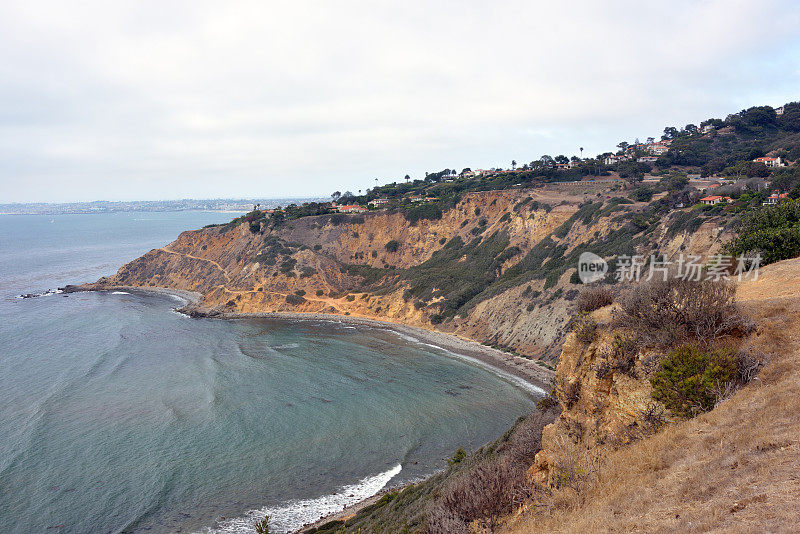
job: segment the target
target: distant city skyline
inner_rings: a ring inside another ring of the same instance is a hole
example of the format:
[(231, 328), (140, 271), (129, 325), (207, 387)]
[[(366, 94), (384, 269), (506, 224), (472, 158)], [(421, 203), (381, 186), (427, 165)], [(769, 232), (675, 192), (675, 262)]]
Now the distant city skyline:
[(89, 2), (78, 5), (49, 1), (4, 4), (0, 11), (0, 202), (140, 201), (176, 199), (325, 197), (335, 190), (365, 190), (374, 186), (449, 168), (488, 168), (528, 162), (544, 154), (588, 157), (613, 149), (619, 141), (660, 137), (664, 126), (683, 126), (757, 105), (777, 106), (800, 99), (800, 6), (796, 2), (744, 0), (735, 4), (719, 0), (646, 3), (585, 1), (566, 3), (516, 1), (447, 3), (414, 1), (397, 4), (366, 2), (275, 4), (256, 2)]

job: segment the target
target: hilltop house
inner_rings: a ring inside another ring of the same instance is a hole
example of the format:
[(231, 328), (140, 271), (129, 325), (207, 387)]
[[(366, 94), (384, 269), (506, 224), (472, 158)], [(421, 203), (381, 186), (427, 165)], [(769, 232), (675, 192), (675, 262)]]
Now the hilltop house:
[(637, 159), (637, 162), (644, 163), (653, 163), (657, 161), (658, 157), (656, 156), (642, 156)]
[(776, 115), (779, 116), (783, 115), (785, 110), (784, 111), (784, 106), (781, 106), (775, 109), (775, 111)]
[(788, 193), (779, 193), (781, 194), (775, 193), (777, 194), (770, 195), (763, 203), (764, 206), (776, 205), (780, 202), (788, 199)]
[(646, 146), (646, 150), (650, 153), (657, 156), (662, 155), (668, 152), (669, 148), (669, 144), (665, 140), (660, 142), (656, 142)]
[(336, 206), (338, 212), (343, 213), (359, 213), (368, 212), (367, 208), (356, 204), (351, 205), (342, 205)]
[(700, 202), (705, 205), (715, 205), (724, 202), (728, 202), (732, 201), (732, 198), (725, 196), (726, 197), (715, 195), (707, 196), (700, 199)]
[(622, 161), (626, 161), (630, 158), (628, 156), (624, 156), (610, 155), (606, 157), (604, 161), (605, 165), (613, 165)]
[(752, 160), (755, 162), (760, 163), (764, 163), (768, 167), (782, 167), (786, 165), (780, 157), (762, 157)]
[(372, 205), (378, 207), (376, 206), (381, 206), (385, 205), (389, 203), (389, 200), (385, 198), (379, 198), (377, 199), (373, 199), (367, 204)]

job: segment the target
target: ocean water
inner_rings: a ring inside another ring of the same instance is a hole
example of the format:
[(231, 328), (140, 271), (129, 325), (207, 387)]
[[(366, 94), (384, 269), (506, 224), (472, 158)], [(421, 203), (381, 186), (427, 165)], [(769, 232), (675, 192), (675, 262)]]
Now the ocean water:
[(191, 319), (173, 311), (180, 303), (177, 297), (135, 292), (56, 294), (26, 299), (15, 298), (22, 293), (42, 293), (63, 284), (93, 280), (115, 271), (124, 262), (174, 239), (180, 231), (231, 219), (231, 214), (187, 212), (179, 213), (46, 216), (0, 216), (0, 531), (7, 533), (52, 532), (253, 532), (252, 521), (269, 512), (272, 530), (284, 533), (389, 486), (422, 477), (441, 467), (457, 447), (475, 448), (497, 437), (533, 406), (532, 394), (484, 368), (440, 350), (381, 328), (355, 327), (335, 322)]

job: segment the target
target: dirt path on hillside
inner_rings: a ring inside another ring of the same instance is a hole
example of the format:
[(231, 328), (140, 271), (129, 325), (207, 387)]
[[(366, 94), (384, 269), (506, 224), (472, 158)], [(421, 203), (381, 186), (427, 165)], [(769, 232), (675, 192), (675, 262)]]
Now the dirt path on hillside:
[(217, 262), (211, 259), (203, 258), (188, 254), (179, 252), (173, 251), (165, 247), (162, 247), (156, 250), (162, 251), (166, 253), (176, 255), (210, 263), (219, 269), (222, 273), (228, 283), (231, 283), (231, 278), (223, 267)]

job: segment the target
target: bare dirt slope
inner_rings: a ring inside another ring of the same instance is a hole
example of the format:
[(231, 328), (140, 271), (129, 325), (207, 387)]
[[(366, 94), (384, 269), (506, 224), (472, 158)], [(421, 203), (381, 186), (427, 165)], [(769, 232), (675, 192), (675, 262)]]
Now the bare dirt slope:
[(756, 380), (706, 414), (670, 427), (656, 435), (608, 454), (601, 465), (597, 479), (582, 495), (560, 495), (561, 501), (550, 509), (522, 513), (505, 527), (510, 532), (797, 532), (800, 526), (800, 356), (800, 258), (762, 268), (760, 280), (740, 284), (737, 298), (760, 326), (751, 340), (754, 346), (770, 356), (770, 361)]

